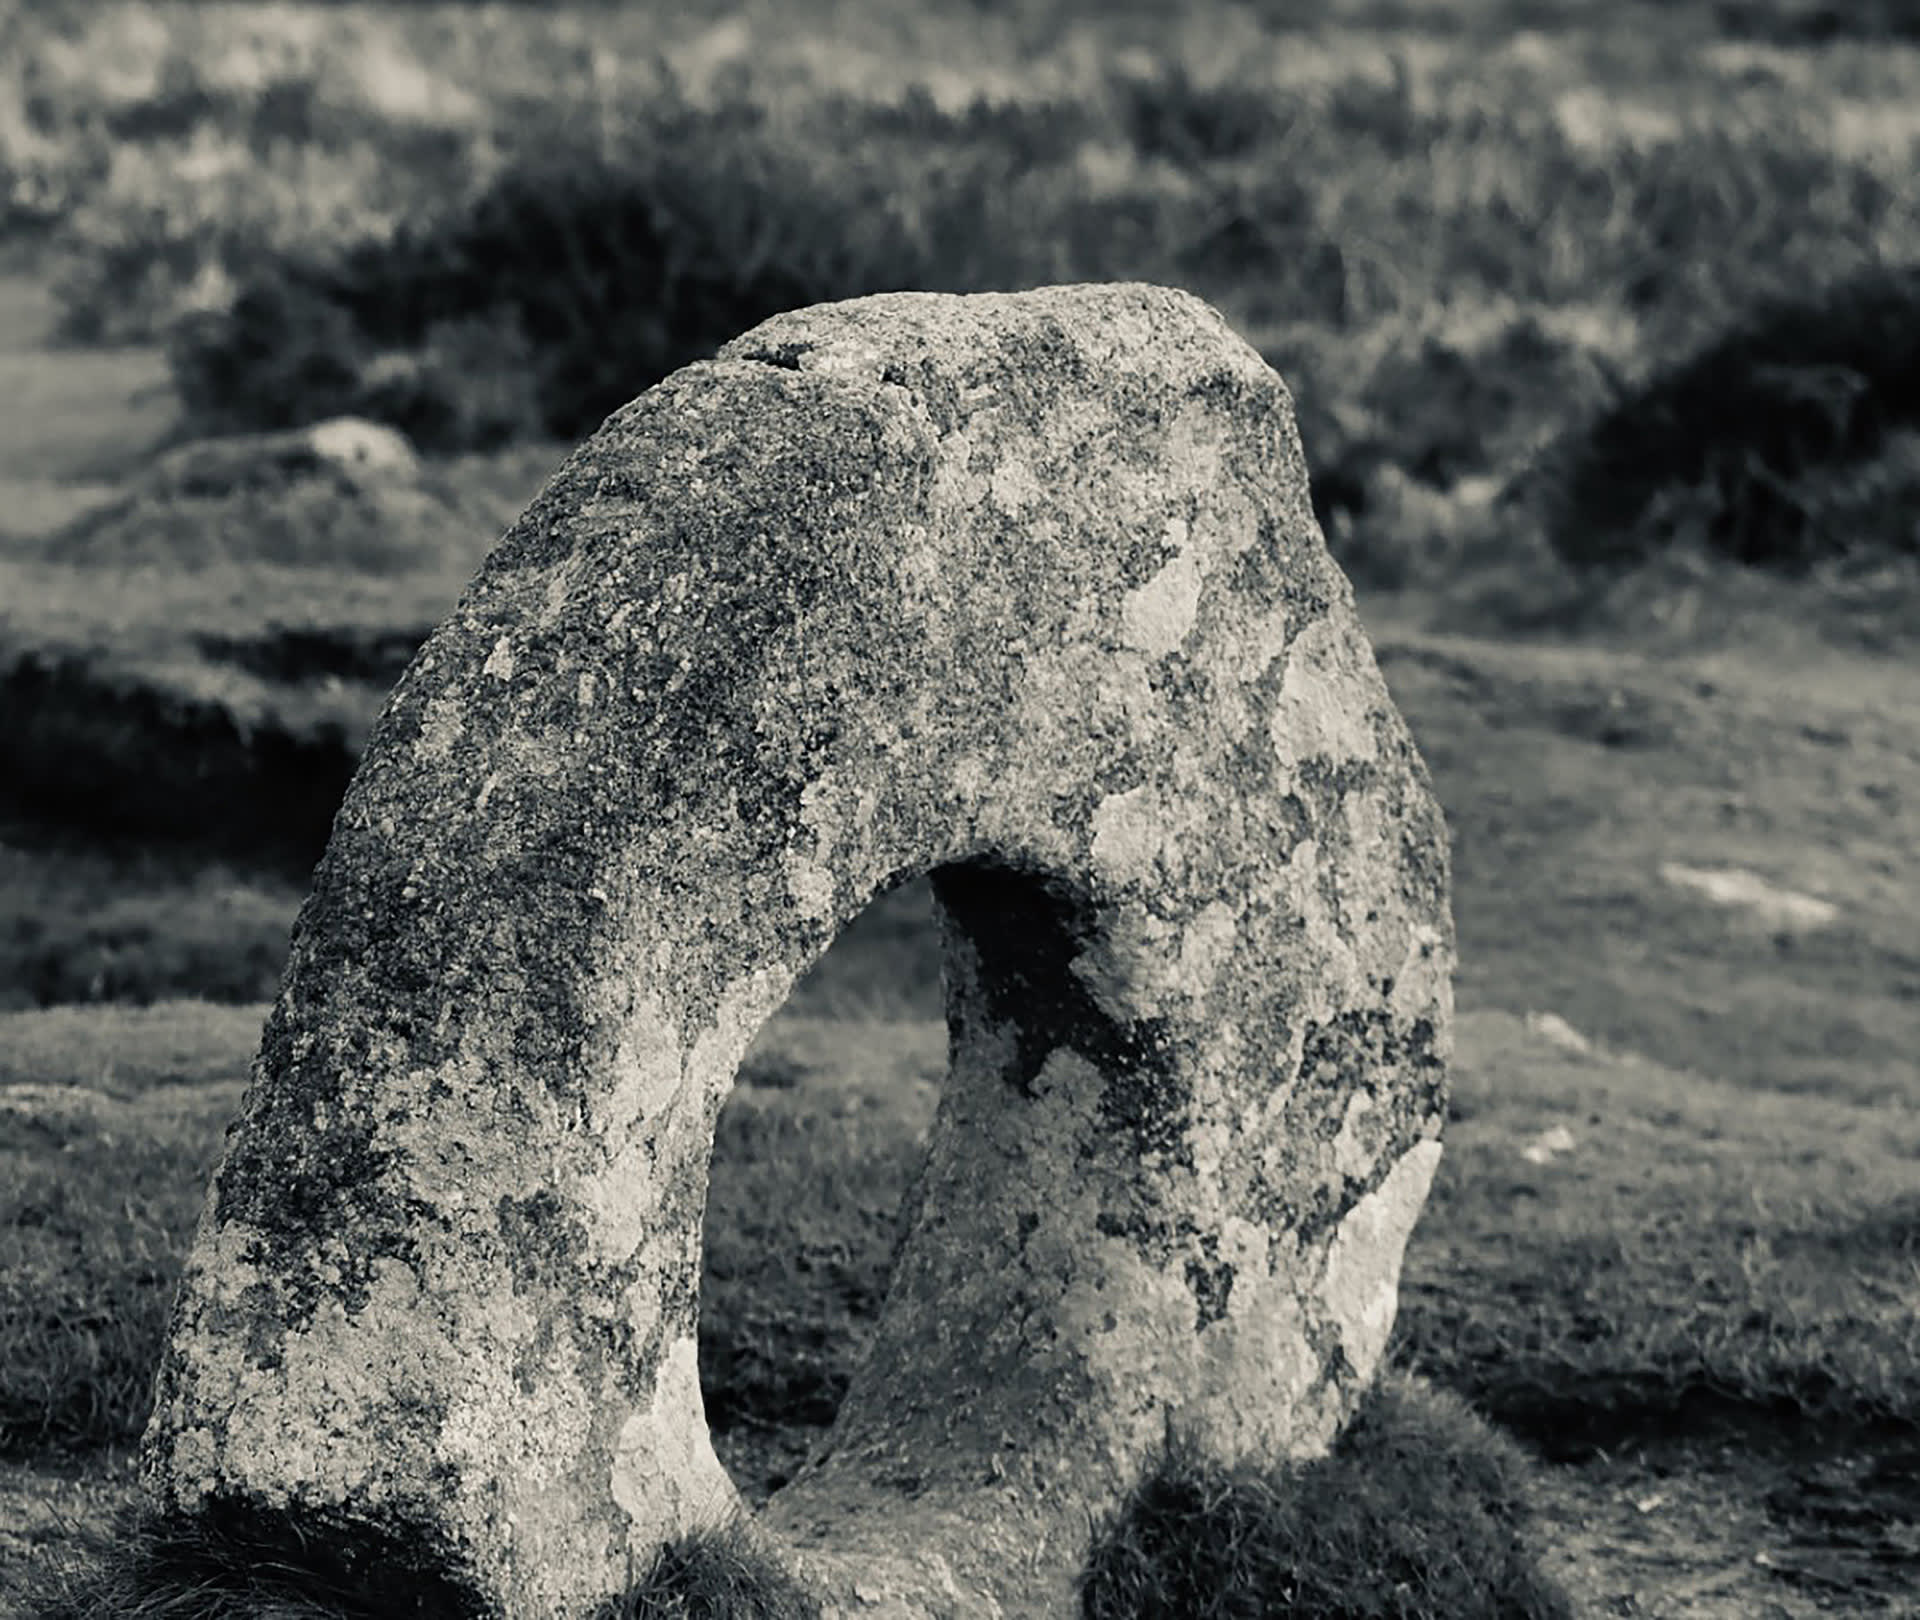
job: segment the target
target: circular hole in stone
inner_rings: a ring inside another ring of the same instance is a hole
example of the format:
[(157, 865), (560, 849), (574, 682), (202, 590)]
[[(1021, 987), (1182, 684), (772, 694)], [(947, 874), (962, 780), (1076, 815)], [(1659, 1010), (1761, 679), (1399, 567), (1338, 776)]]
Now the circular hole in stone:
[(899, 1232), (902, 1202), (920, 1160), (947, 1060), (938, 935), (924, 877), (879, 895), (845, 928), (758, 1034), (719, 1119), (707, 1199), (699, 1345), (703, 1397), (716, 1451), (748, 1503), (756, 1509), (792, 1478), (813, 1445), (826, 1434), (879, 1313)]

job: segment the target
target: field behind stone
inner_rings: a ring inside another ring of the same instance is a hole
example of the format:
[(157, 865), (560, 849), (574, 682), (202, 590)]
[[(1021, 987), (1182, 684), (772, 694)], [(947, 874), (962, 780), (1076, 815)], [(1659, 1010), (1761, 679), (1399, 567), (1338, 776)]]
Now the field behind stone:
[[(235, 417), (246, 390), (187, 389), (164, 348), (312, 245), (453, 207), (554, 142), (642, 172), (696, 268), (649, 282), (632, 246), (545, 273), (596, 311), (609, 265), (683, 338), (631, 338), (632, 371), (578, 382), (616, 394), (756, 318), (746, 268), (821, 297), (883, 285), (1004, 286), (1128, 275), (1183, 283), (1215, 301), (1294, 386), (1327, 528), (1451, 820), (1461, 953), (1456, 1103), (1441, 1180), (1411, 1248), (1396, 1355), (1464, 1394), (1541, 1458), (1538, 1539), (1584, 1615), (1915, 1614), (1920, 1577), (1920, 545), (1838, 546), (1798, 572), (1737, 567), (1718, 552), (1720, 486), (1679, 491), (1659, 549), (1638, 567), (1582, 572), (1502, 492), (1554, 445), (1765, 300), (1920, 256), (1920, 27), (1888, 5), (1878, 37), (1825, 37), (1813, 6), (1329, 5), (1310, 26), (1224, 5), (1183, 21), (1039, 4), (948, 12), (874, 1), (674, 23), (651, 12), (430, 6), (14, 7), (0, 25), (0, 154), (9, 260), (0, 295), (0, 1299), (0, 1614), (34, 1568), (88, 1546), (120, 1501), (171, 1286), (333, 805), (384, 689), (566, 447), (527, 353), (445, 331), (338, 340), (332, 394), (295, 366), (273, 398), (371, 410), (401, 376), (427, 463), (408, 479), (299, 477), (194, 493), (158, 477), (159, 441), (289, 424)], [(768, 1029), (723, 1120), (709, 1211), (702, 1377), (721, 1452), (750, 1496), (776, 1488), (829, 1418), (880, 1298), (894, 1211), (942, 1066), (936, 955), (917, 885), (871, 906)], [(1911, 533), (1915, 424), (1799, 498), (1815, 528)]]

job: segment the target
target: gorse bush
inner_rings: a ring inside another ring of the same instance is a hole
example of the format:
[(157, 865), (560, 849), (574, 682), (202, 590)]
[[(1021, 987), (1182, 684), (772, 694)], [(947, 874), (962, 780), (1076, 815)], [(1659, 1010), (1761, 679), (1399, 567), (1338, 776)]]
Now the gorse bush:
[(1568, 561), (1583, 565), (1633, 563), (1683, 532), (1742, 562), (1792, 568), (1869, 545), (1919, 552), (1910, 526), (1873, 520), (1849, 493), (1849, 473), (1858, 473), (1863, 489), (1907, 490), (1908, 481), (1873, 466), (1899, 433), (1920, 427), (1920, 266), (1880, 268), (1836, 281), (1803, 298), (1773, 301), (1680, 364), (1626, 393), (1548, 459), (1554, 545)]

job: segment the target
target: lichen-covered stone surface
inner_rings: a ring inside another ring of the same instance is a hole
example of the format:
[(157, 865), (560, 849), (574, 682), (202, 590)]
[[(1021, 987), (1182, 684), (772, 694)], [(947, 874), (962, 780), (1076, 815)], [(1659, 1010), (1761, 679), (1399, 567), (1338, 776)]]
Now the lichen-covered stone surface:
[(283, 1506), (327, 1536), (409, 1546), (501, 1617), (580, 1617), (669, 1536), (738, 1506), (705, 1430), (694, 1349), (703, 1204), (714, 1119), (752, 1035), (842, 926), (887, 884), (931, 871), (945, 932), (952, 1064), (882, 1322), (825, 1452), (761, 1516), (832, 1616), (1067, 1616), (1090, 1524), (1118, 1502), (1172, 1424), (1224, 1459), (1310, 1455), (1325, 1447), (1376, 1368), (1392, 1321), (1401, 1250), (1438, 1160), (1450, 1026), (1451, 932), (1444, 823), (1313, 520), (1289, 398), (1280, 379), (1203, 304), (1180, 292), (1129, 284), (971, 297), (893, 294), (779, 316), (641, 396), (577, 451), (500, 545), (394, 692), (337, 821), (187, 1270), (145, 1453), (147, 1486), (175, 1514)]

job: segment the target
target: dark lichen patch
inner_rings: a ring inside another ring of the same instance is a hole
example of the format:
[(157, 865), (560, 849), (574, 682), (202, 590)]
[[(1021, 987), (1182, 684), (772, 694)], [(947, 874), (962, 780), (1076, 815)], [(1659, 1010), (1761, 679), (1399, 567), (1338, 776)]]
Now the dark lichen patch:
[(736, 349), (729, 358), (766, 364), (778, 368), (793, 371), (802, 370), (801, 359), (813, 352), (815, 345), (804, 341), (786, 343), (754, 345)]
[[(1447, 1067), (1438, 1052), (1438, 1030), (1432, 1019), (1421, 1017), (1402, 1023), (1386, 1006), (1390, 980), (1376, 985), (1379, 1004), (1307, 1026), (1297, 1089), (1286, 1110), (1283, 1163), (1273, 1173), (1255, 1172), (1248, 1188), (1249, 1205), (1273, 1229), (1294, 1232), (1305, 1245), (1318, 1240), (1347, 1216), (1357, 1199), (1374, 1190), (1400, 1156), (1422, 1136), (1431, 1135), (1446, 1117)], [(1374, 1169), (1358, 1174), (1346, 1171), (1329, 1176), (1324, 1168), (1308, 1171), (1316, 1142), (1324, 1156), (1348, 1124), (1343, 1100), (1362, 1093), (1385, 1106), (1362, 1115), (1369, 1148), (1361, 1157)]]
[[(216, 1216), (222, 1226), (243, 1228), (251, 1235), (245, 1260), (281, 1282), (276, 1317), (290, 1332), (303, 1329), (322, 1300), (334, 1300), (351, 1312), (365, 1307), (379, 1262), (394, 1259), (412, 1268), (418, 1262), (417, 1224), (432, 1213), (424, 1205), (395, 1193), (387, 1176), (393, 1153), (373, 1146), (373, 1126), (343, 1107), (318, 1122), (312, 1103), (283, 1090), (260, 1109), (262, 1117), (294, 1110), (299, 1123), (281, 1122), (282, 1142), (297, 1149), (297, 1155), (260, 1153), (261, 1137), (242, 1137), (229, 1151), (219, 1175)], [(317, 1266), (324, 1250), (328, 1274), (323, 1279)]]
[(943, 865), (930, 875), (936, 901), (979, 954), (979, 989), (991, 1020), (1014, 1030), (1015, 1059), (1003, 1078), (1024, 1098), (1034, 1098), (1039, 1074), (1053, 1052), (1071, 1049), (1102, 1074), (1101, 1115), (1135, 1155), (1164, 1154), (1187, 1163), (1183, 1134), (1191, 1092), (1180, 1078), (1164, 1020), (1155, 1017), (1121, 1024), (1101, 1009), (1072, 965), (1095, 935), (1090, 904), (1061, 882), (984, 861)]
[(1111, 1024), (1117, 1038), (1105, 1050), (1092, 1054), (1105, 1076), (1100, 1105), (1104, 1122), (1125, 1137), (1135, 1157), (1192, 1167), (1191, 1148), (1185, 1136), (1192, 1102), (1191, 1086), (1180, 1075), (1164, 1019), (1145, 1019), (1123, 1030)]
[(1294, 1234), (1301, 1245), (1310, 1246), (1320, 1241), (1336, 1226), (1352, 1206), (1353, 1201), (1345, 1189), (1321, 1184), (1303, 1190), (1296, 1184), (1283, 1182), (1277, 1185), (1258, 1185), (1251, 1203), (1260, 1219), (1275, 1230), (1284, 1230)]
[(509, 1262), (517, 1270), (524, 1268), (546, 1275), (562, 1275), (578, 1264), (585, 1251), (585, 1236), (559, 1199), (551, 1190), (541, 1190), (525, 1198), (501, 1197), (496, 1204), (496, 1229), (508, 1250)]
[(1337, 878), (1350, 837), (1342, 808), (1354, 797), (1371, 791), (1380, 780), (1380, 769), (1374, 761), (1359, 759), (1332, 761), (1322, 757), (1309, 757), (1300, 761), (1296, 771), (1294, 797), (1305, 806), (1313, 836), (1323, 845), (1322, 865), (1328, 875)]
[[(1351, 1009), (1324, 1023), (1310, 1022), (1306, 1030), (1299, 1073), (1303, 1087), (1338, 1090), (1343, 1092), (1391, 1090), (1415, 1099), (1417, 1105), (1440, 1102), (1445, 1082), (1445, 1064), (1437, 1054), (1435, 1028), (1430, 1020), (1420, 1017), (1403, 1028), (1385, 1005)], [(1409, 1090), (1404, 1076), (1410, 1074), (1425, 1082)]]
[(1217, 1260), (1217, 1239), (1207, 1233), (1201, 1240), (1206, 1259), (1190, 1258), (1185, 1265), (1186, 1278), (1197, 1303), (1196, 1329), (1203, 1329), (1226, 1315), (1235, 1278), (1233, 1265)]
[(1001, 400), (1035, 423), (1041, 422), (1057, 397), (1069, 387), (1077, 388), (1087, 380), (1089, 365), (1079, 346), (1057, 319), (1043, 318), (1001, 336), (993, 360), (980, 368), (981, 376), (995, 386)]
[(1226, 419), (1244, 423), (1256, 410), (1272, 409), (1284, 396), (1284, 384), (1279, 382), (1277, 374), (1271, 379), (1250, 377), (1243, 369), (1227, 367), (1209, 367), (1188, 380), (1184, 390), (1186, 397), (1203, 402), (1218, 411)]

